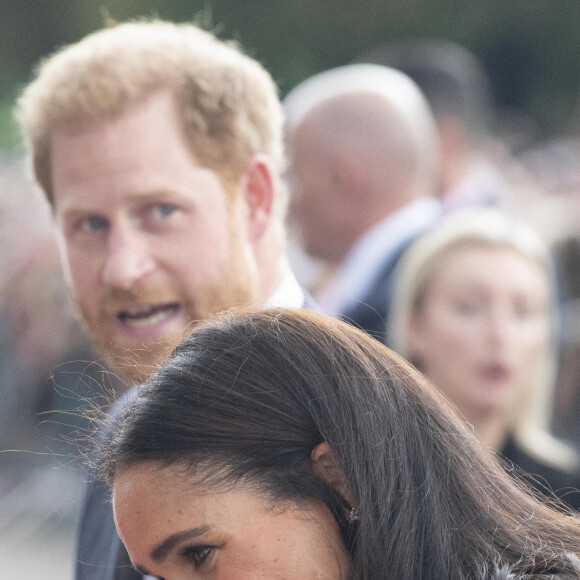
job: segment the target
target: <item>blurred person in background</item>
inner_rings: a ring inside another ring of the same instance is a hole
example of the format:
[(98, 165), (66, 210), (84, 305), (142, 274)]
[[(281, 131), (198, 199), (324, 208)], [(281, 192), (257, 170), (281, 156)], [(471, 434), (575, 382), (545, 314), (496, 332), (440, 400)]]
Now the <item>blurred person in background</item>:
[(558, 268), (562, 308), (562, 337), (561, 362), (555, 397), (555, 432), (580, 446), (580, 139), (571, 135), (550, 140), (520, 153), (518, 159), (525, 170), (540, 185), (543, 195), (529, 203), (525, 215), (541, 228), (545, 237), (549, 240)]
[[(88, 328), (113, 369), (130, 384), (144, 381), (193, 325), (221, 311), (238, 305), (302, 307), (305, 297), (283, 256), (286, 195), (280, 176), (284, 168), (282, 132), (283, 117), (276, 86), (264, 68), (232, 43), (227, 43), (193, 25), (154, 21), (124, 23), (95, 33), (47, 58), (18, 102), (18, 116), (29, 147), (36, 177), (52, 206), (72, 294)], [(138, 578), (117, 535), (107, 489), (91, 479), (91, 473), (81, 519), (76, 573), (79, 580)]]
[(374, 63), (392, 67), (403, 72), (415, 81), (425, 96), (435, 116), (440, 154), (440, 169), (437, 193), (445, 212), (467, 207), (510, 203), (504, 197), (509, 195), (507, 182), (496, 162), (502, 148), (493, 134), (494, 116), (493, 98), (486, 71), (476, 57), (464, 47), (448, 41), (421, 39), (410, 39), (392, 43), (372, 49), (360, 56), (356, 61)]
[(26, 181), (24, 165), (20, 160), (3, 158), (0, 167), (0, 310), (2, 318), (1, 335), (1, 371), (0, 390), (3, 402), (0, 408), (0, 423), (2, 445), (4, 449), (28, 449), (33, 445), (35, 414), (39, 410), (42, 394), (39, 389), (41, 382), (47, 379), (51, 366), (57, 362), (60, 352), (65, 348), (67, 319), (63, 320), (62, 331), (55, 333), (51, 340), (47, 340), (51, 334), (52, 318), (58, 310), (58, 253), (48, 207), (35, 194), (32, 185)]
[(532, 477), (528, 480), (541, 492), (549, 494), (546, 485), (574, 508), (580, 508), (580, 493), (570, 489), (580, 487), (577, 453), (550, 435), (553, 384), (557, 362), (556, 341), (557, 312), (552, 264), (548, 247), (530, 227), (494, 209), (479, 209), (452, 215), (423, 237), (407, 251), (400, 265), (393, 304), (393, 345), (434, 383), (449, 399), (485, 446), (493, 449)]
[[(98, 395), (97, 384), (91, 384), (90, 371), (81, 371), (76, 364), (62, 364), (71, 360), (81, 360), (80, 366), (89, 368), (94, 355), (71, 306), (59, 260), (57, 244), (48, 206), (28, 180), (22, 159), (0, 159), (0, 315), (1, 319), (0, 378), (0, 445), (2, 449), (22, 450), (22, 453), (0, 454), (2, 477), (9, 479), (11, 484), (17, 483), (33, 465), (46, 463), (48, 459), (28, 454), (23, 451), (67, 451), (69, 461), (74, 448), (67, 446), (64, 438), (73, 436), (75, 424), (81, 431), (89, 425), (80, 418), (58, 413), (77, 408), (88, 394)], [(61, 390), (55, 393), (50, 375), (55, 372), (61, 375)], [(39, 415), (44, 411), (54, 411), (49, 415)]]
[(45, 578), (62, 578), (70, 557), (83, 485), (80, 458), (89, 448), (88, 433), (91, 425), (84, 412), (92, 405), (87, 401), (107, 396), (116, 383), (111, 380), (102, 382), (102, 366), (83, 331), (72, 306), (60, 264), (56, 239), (48, 205), (34, 188), (22, 159), (15, 156), (0, 157), (0, 561), (0, 576), (8, 578), (36, 578), (40, 568)]
[(418, 87), (402, 73), (382, 66), (359, 64), (328, 70), (306, 80), (291, 91), (285, 99), (287, 139), (290, 159), (291, 217), (301, 246), (308, 255), (323, 262), (332, 272), (326, 284), (314, 295), (324, 313), (351, 322), (384, 342), (393, 271), (404, 250), (416, 236), (434, 223), (441, 211), (433, 196), (437, 180), (437, 150), (435, 129), (431, 113)]

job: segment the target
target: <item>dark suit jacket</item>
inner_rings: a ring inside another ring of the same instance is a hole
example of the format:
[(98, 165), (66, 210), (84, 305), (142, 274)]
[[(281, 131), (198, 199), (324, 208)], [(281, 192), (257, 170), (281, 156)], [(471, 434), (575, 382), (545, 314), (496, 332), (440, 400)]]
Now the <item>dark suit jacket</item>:
[[(75, 580), (140, 580), (144, 577), (133, 569), (127, 553), (116, 531), (109, 488), (106, 483), (95, 478), (94, 468), (90, 466), (87, 471), (87, 479), (81, 515), (78, 529)], [(106, 424), (98, 435), (97, 440), (97, 449), (106, 442), (116, 419), (120, 417), (129, 404), (136, 393), (136, 387), (121, 398), (113, 408), (110, 415), (111, 421)]]
[[(515, 472), (515, 475), (519, 476), (537, 492), (549, 499), (555, 496), (576, 511), (580, 510), (580, 474), (576, 472), (565, 472), (539, 462), (519, 447), (513, 438), (509, 438), (499, 456), (508, 461), (508, 466), (512, 464), (524, 473)], [(513, 473), (512, 469), (507, 472)]]
[(395, 275), (398, 264), (405, 251), (419, 236), (421, 233), (411, 236), (401, 242), (387, 258), (383, 264), (370, 289), (363, 299), (340, 315), (341, 319), (363, 330), (389, 347), (388, 327), (389, 319), (389, 314), (395, 286)]

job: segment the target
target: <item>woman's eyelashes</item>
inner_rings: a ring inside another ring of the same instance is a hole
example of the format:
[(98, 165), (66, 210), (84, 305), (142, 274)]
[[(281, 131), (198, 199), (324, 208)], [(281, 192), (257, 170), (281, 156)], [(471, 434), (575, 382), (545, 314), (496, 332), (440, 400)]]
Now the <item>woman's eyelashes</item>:
[(202, 545), (192, 545), (186, 547), (181, 550), (181, 556), (193, 564), (195, 569), (197, 570), (205, 564), (213, 554), (216, 548), (214, 546)]

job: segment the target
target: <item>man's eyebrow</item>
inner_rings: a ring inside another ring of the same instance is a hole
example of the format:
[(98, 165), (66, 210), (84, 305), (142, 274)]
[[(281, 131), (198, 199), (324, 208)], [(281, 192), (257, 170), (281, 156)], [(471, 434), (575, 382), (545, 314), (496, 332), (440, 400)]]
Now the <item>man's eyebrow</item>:
[(205, 525), (203, 526), (197, 527), (170, 535), (150, 552), (151, 557), (153, 560), (158, 562), (164, 560), (175, 547), (177, 545), (185, 540), (199, 536), (210, 530), (210, 525)]
[[(158, 187), (153, 187), (129, 194), (127, 197), (128, 201), (137, 202), (141, 200), (146, 200), (157, 197), (180, 197), (180, 192), (167, 187), (160, 186)], [(71, 213), (99, 213), (101, 208), (89, 206), (87, 208), (83, 203), (79, 203), (75, 200), (67, 200), (69, 199), (59, 202), (60, 213), (64, 215)]]

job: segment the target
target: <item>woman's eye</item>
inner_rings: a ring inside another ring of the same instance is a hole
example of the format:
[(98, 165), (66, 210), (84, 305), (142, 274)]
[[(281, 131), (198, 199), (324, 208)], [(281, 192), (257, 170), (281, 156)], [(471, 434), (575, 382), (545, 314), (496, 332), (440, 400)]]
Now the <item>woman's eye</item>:
[(159, 218), (165, 218), (169, 216), (176, 210), (176, 206), (172, 204), (166, 203), (162, 203), (153, 205), (152, 210), (154, 217)]
[(461, 300), (455, 303), (455, 307), (458, 313), (466, 315), (472, 315), (477, 313), (480, 309), (480, 305), (473, 301), (467, 300)]
[(194, 565), (194, 567), (197, 571), (208, 559), (213, 553), (216, 547), (210, 546), (190, 546), (185, 548), (182, 552), (182, 556)]
[(540, 316), (546, 312), (540, 305), (530, 304), (518, 304), (513, 307), (514, 316), (519, 320), (528, 320), (541, 317)]
[(522, 320), (530, 318), (532, 312), (530, 308), (523, 306), (516, 306), (513, 310), (513, 312), (516, 318)]

